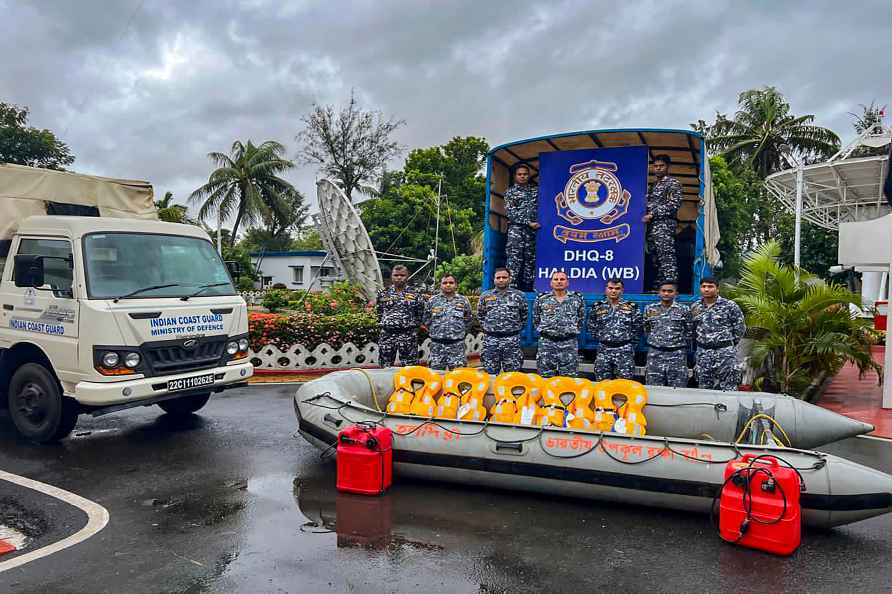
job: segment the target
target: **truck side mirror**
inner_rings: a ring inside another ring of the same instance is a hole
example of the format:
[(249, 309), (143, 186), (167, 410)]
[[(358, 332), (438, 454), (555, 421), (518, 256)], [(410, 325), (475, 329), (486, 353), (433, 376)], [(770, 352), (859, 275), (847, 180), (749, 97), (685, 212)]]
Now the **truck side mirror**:
[(241, 276), (242, 270), (241, 263), (237, 261), (230, 260), (225, 262), (227, 268), (230, 274), (233, 278), (237, 278)]
[(16, 255), (14, 258), (14, 266), (15, 286), (20, 287), (40, 287), (45, 284), (44, 267), (43, 257), (38, 255)]

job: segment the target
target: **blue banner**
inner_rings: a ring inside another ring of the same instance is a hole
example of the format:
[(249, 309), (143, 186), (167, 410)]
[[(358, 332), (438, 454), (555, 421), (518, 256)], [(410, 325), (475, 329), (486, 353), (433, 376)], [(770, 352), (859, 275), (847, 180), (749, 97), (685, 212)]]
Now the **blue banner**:
[(602, 293), (607, 280), (614, 277), (623, 279), (626, 293), (641, 293), (643, 284), (645, 228), (642, 218), (646, 209), (648, 150), (645, 146), (624, 147), (540, 153), (538, 222), (542, 225), (537, 233), (535, 290), (550, 291), (550, 275), (555, 270), (563, 270), (569, 275), (571, 290)]

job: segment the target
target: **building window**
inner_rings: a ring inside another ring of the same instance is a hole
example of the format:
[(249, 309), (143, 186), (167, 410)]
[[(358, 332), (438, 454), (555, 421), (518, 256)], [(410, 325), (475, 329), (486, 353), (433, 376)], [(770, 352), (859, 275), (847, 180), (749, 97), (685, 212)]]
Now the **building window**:
[(311, 266), (312, 274), (315, 277), (327, 277), (332, 276), (333, 272), (333, 267), (325, 267), (315, 266)]
[(303, 284), (304, 280), (304, 266), (292, 266), (293, 280), (293, 284)]

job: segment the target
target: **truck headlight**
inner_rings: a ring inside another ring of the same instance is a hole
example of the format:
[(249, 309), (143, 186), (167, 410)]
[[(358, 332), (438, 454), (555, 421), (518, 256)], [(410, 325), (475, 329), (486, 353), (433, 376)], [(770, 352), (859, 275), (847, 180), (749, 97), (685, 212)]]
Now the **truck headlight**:
[(131, 352), (126, 354), (124, 358), (124, 365), (129, 368), (136, 368), (139, 364), (141, 360), (139, 353)]
[(117, 367), (120, 361), (120, 358), (118, 354), (114, 352), (108, 352), (103, 355), (101, 360), (104, 367), (109, 368), (113, 368)]
[(238, 342), (234, 341), (229, 341), (226, 346), (226, 353), (231, 356), (236, 354), (238, 352), (239, 348)]
[(249, 346), (249, 342), (247, 338), (241, 338), (238, 342), (238, 350), (243, 352), (248, 350)]

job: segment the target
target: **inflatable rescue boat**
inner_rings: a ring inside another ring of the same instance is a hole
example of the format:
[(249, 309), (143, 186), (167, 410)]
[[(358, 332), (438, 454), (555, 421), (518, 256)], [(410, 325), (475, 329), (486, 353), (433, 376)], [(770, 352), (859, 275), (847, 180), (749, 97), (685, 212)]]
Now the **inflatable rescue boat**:
[(775, 394), (647, 387), (623, 380), (597, 384), (572, 378), (556, 378), (546, 381), (533, 374), (513, 373), (492, 378), (479, 370), (461, 369), (441, 375), (422, 367), (339, 371), (304, 384), (293, 397), (300, 435), (318, 448), (329, 451), (337, 444), (339, 431), (358, 423), (388, 427), (393, 433), (394, 473), (403, 476), (687, 510), (709, 512), (722, 485), (726, 464), (748, 457), (770, 455), (798, 471), (803, 487), (801, 498), (803, 521), (809, 526), (837, 526), (892, 512), (892, 476), (835, 456), (805, 449), (871, 431), (873, 427), (792, 398)]

